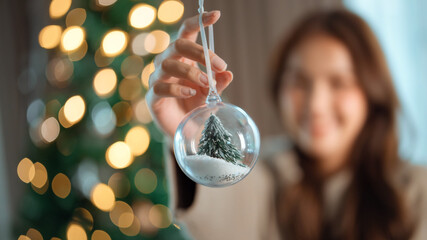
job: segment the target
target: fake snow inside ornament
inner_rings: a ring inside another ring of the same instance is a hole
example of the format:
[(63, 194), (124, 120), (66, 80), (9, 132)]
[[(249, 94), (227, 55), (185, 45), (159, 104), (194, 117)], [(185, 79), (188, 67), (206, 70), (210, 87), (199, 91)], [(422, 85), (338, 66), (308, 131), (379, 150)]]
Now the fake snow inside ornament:
[[(201, 15), (200, 13), (199, 23), (201, 27), (201, 36), (204, 49), (207, 73), (210, 87), (210, 91), (205, 104), (188, 113), (178, 127), (174, 139), (174, 152), (179, 166), (188, 177), (194, 181), (200, 184), (211, 187), (222, 187), (231, 185), (237, 183), (250, 173), (256, 162), (259, 154), (260, 140), (259, 132), (254, 122), (245, 111), (238, 107), (231, 104), (224, 103), (218, 94), (213, 80), (205, 32), (201, 20)], [(210, 45), (210, 49), (213, 53), (213, 27), (209, 25)], [(203, 13), (203, 0), (199, 0), (200, 7), (198, 12)]]

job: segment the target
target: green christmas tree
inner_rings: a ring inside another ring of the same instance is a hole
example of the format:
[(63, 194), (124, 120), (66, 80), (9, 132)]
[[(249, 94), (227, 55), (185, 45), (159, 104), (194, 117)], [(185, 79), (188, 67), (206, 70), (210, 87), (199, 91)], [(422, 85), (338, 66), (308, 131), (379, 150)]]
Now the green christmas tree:
[(202, 137), (199, 142), (199, 146), (198, 155), (207, 155), (211, 157), (223, 159), (228, 162), (236, 164), (236, 161), (243, 157), (241, 153), (233, 144), (231, 140), (232, 135), (225, 129), (219, 118), (215, 115), (211, 113), (210, 117), (208, 119), (205, 123), (205, 127), (202, 133)]

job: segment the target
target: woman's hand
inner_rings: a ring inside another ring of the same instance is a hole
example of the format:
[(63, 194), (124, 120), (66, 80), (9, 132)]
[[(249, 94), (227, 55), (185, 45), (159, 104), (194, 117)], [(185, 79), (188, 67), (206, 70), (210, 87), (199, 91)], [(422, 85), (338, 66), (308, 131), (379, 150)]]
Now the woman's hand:
[[(177, 40), (171, 43), (165, 51), (155, 57), (154, 62), (155, 70), (151, 75), (149, 79), (149, 87), (146, 97), (147, 105), (156, 124), (172, 139), (179, 124), (187, 113), (204, 103), (209, 92), (209, 87), (207, 75), (199, 69), (197, 62), (205, 65), (203, 47), (195, 42), (200, 31), (199, 22), (199, 15), (186, 19), (181, 26)], [(213, 73), (217, 83), (217, 89), (220, 94), (232, 81), (233, 76), (230, 71), (226, 71), (227, 65), (221, 58), (214, 53), (210, 51), (210, 57)], [(203, 14), (203, 21), (204, 27), (216, 23), (220, 17), (220, 11), (213, 11)]]

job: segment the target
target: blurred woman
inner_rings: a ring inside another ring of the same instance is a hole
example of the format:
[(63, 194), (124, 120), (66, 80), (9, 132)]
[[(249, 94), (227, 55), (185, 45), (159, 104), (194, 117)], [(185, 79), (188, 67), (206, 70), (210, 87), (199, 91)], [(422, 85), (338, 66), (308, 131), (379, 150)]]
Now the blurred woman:
[[(327, 12), (316, 12), (303, 19), (279, 46), (278, 55), (272, 67), (272, 96), (283, 123), (289, 143), (281, 145), (280, 153), (270, 156), (263, 156), (253, 171), (241, 182), (228, 188), (214, 189), (201, 186), (188, 179), (177, 166), (174, 159), (167, 160), (170, 173), (172, 200), (171, 206), (177, 219), (183, 222), (195, 239), (350, 239), (427, 239), (427, 171), (402, 160), (398, 154), (398, 141), (396, 125), (399, 104), (382, 51), (372, 31), (361, 18), (345, 10), (336, 10)], [(199, 28), (196, 16), (186, 20), (180, 30), (179, 38), (164, 52), (155, 58), (156, 71), (150, 76), (150, 87), (146, 98), (155, 122), (172, 139), (178, 125), (187, 112), (204, 103), (208, 91), (207, 76), (197, 66), (197, 62), (204, 64), (203, 48), (195, 42)], [(219, 92), (223, 91), (232, 81), (232, 73), (226, 70), (226, 62), (214, 53), (210, 53)], [(205, 25), (213, 24), (220, 18), (220, 12), (214, 11), (203, 15)]]

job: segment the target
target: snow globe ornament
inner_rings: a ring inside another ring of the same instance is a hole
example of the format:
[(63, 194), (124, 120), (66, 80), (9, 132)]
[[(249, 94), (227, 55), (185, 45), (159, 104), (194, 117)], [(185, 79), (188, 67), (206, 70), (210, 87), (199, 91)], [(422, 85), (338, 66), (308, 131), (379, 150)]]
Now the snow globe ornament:
[[(223, 187), (235, 184), (247, 176), (256, 163), (259, 154), (260, 142), (260, 137), (258, 129), (254, 122), (247, 113), (237, 106), (223, 102), (217, 92), (213, 79), (208, 53), (207, 43), (203, 25), (201, 25), (201, 34), (205, 55), (207, 73), (210, 87), (210, 91), (205, 104), (188, 113), (178, 127), (174, 139), (174, 153), (179, 166), (186, 175), (194, 181), (200, 184), (211, 187)], [(213, 28), (209, 25), (210, 39), (211, 43), (210, 48), (213, 52)], [(201, 4), (200, 12), (203, 13), (203, 0), (200, 0)], [(201, 23), (201, 14), (200, 15), (200, 25)]]

